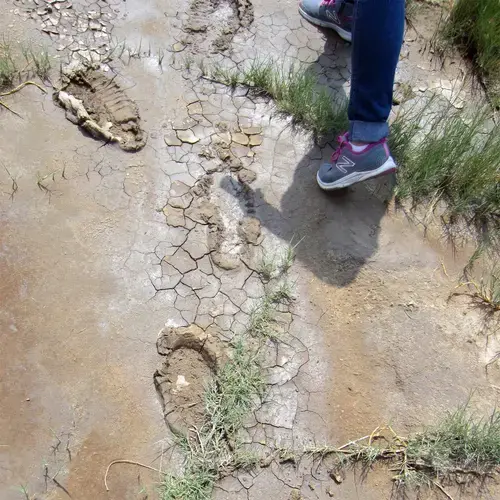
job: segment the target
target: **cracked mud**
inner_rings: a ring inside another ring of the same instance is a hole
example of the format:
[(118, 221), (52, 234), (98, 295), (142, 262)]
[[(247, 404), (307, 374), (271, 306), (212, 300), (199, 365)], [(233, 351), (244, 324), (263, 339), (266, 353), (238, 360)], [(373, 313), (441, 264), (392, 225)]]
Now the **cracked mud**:
[[(481, 406), (495, 401), (500, 374), (494, 365), (485, 374), (484, 365), (495, 353), (495, 340), (484, 343), (482, 317), (464, 301), (447, 299), (467, 258), (467, 248), (454, 254), (437, 233), (424, 235), (389, 204), (392, 183), (376, 180), (330, 198), (317, 190), (313, 176), (319, 164), (330, 157), (334, 143), (315, 144), (306, 131), (298, 131), (264, 98), (239, 85), (232, 89), (202, 77), (196, 58), (208, 66), (233, 69), (260, 57), (307, 64), (322, 84), (344, 97), (349, 90), (351, 48), (339, 39), (304, 22), (287, 2), (203, 0), (193, 2), (0, 0), (3, 15), (0, 25), (23, 39), (49, 44), (57, 82), (59, 62), (95, 67), (67, 80), (63, 92), (75, 99), (69, 119), (120, 139), (132, 155), (106, 144), (108, 135), (94, 142), (77, 130), (47, 96), (12, 96), (25, 121), (2, 112), (0, 191), (0, 268), (2, 349), (0, 355), (0, 416), (0, 498), (17, 500), (16, 485), (25, 484), (32, 496), (56, 500), (68, 497), (58, 483), (76, 499), (118, 500), (156, 497), (158, 474), (130, 466), (115, 466), (108, 477), (109, 493), (104, 488), (102, 477), (110, 461), (127, 457), (157, 469), (181, 472), (182, 459), (171, 448), (174, 432), (201, 423), (203, 388), (224, 361), (230, 342), (246, 329), (269, 284), (262, 276), (263, 261), (279, 266), (291, 245), (297, 257), (289, 273), (295, 299), (277, 310), (273, 328), (277, 338), (264, 344), (262, 366), (269, 389), (237, 437), (247, 449), (269, 460), (266, 467), (234, 472), (215, 486), (214, 500), (308, 499), (387, 500), (393, 487), (386, 472), (376, 469), (363, 480), (349, 470), (340, 482), (327, 463), (276, 463), (272, 454), (277, 447), (300, 450), (309, 445), (345, 442), (368, 433), (385, 421), (405, 432), (418, 429), (466, 400), (473, 389)], [(462, 62), (440, 63), (425, 52), (423, 35), (409, 27), (397, 78), (399, 87), (411, 86), (416, 99), (433, 94), (460, 107), (468, 90), (459, 86)], [(121, 58), (114, 37), (144, 40), (141, 49), (127, 45)], [(78, 118), (79, 101), (88, 115)], [(477, 498), (477, 494), (466, 491), (461, 498)]]

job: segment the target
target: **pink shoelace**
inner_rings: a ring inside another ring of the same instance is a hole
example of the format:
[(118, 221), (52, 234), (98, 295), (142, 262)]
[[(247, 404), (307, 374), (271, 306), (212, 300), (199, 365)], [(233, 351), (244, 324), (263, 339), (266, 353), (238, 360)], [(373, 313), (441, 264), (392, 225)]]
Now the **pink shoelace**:
[(336, 1), (337, 0), (323, 0), (321, 5), (335, 5)]
[(336, 164), (336, 163), (339, 158), (341, 154), (343, 149), (348, 142), (348, 135), (349, 134), (345, 133), (344, 134), (339, 136), (337, 139), (339, 146), (334, 152), (332, 155), (331, 160), (332, 164)]

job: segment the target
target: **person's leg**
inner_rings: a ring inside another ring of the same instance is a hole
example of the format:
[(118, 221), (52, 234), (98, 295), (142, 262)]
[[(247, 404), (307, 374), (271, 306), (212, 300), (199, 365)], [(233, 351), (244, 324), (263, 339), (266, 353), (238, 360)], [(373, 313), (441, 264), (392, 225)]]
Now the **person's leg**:
[(403, 40), (405, 16), (405, 0), (357, 0), (354, 11), (352, 58), (352, 71), (351, 90), (348, 114), (350, 122), (349, 139), (354, 142), (362, 142), (371, 143), (379, 141), (388, 135), (389, 129), (387, 123), (392, 104), (392, 97), (395, 72)]
[(355, 183), (395, 171), (396, 165), (390, 154), (386, 139), (389, 132), (387, 120), (392, 106), (392, 96), (395, 72), (403, 40), (405, 15), (405, 0), (357, 0), (354, 11), (351, 92), (348, 112), (350, 123), (350, 131), (340, 138), (340, 146), (333, 156), (331, 162), (322, 166), (317, 175), (318, 184), (322, 189), (329, 190), (344, 188)]

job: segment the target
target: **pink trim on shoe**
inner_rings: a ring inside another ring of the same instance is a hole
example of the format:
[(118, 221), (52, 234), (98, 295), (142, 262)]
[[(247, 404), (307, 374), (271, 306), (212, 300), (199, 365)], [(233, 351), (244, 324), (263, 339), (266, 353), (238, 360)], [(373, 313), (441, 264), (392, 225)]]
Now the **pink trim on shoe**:
[(358, 152), (354, 150), (350, 141), (349, 138), (348, 132), (347, 132), (338, 137), (339, 146), (332, 155), (331, 159), (332, 163), (336, 163), (343, 149), (347, 149), (354, 155), (360, 155), (365, 153), (369, 151), (373, 148), (381, 144), (383, 144), (386, 152), (389, 157), (390, 155), (389, 149), (387, 143), (387, 138), (383, 138), (375, 143), (369, 143), (363, 150)]

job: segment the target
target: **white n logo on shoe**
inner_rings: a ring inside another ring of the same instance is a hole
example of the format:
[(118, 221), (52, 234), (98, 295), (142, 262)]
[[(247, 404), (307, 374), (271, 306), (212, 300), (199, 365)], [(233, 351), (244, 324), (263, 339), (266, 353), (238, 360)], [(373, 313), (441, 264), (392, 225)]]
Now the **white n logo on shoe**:
[(355, 166), (355, 162), (345, 156), (343, 156), (336, 162), (336, 166), (343, 174), (347, 173), (347, 168), (351, 168)]
[(341, 23), (341, 22), (335, 10), (331, 11), (332, 10), (327, 10), (326, 12), (326, 16), (330, 18), (335, 24), (340, 25)]

